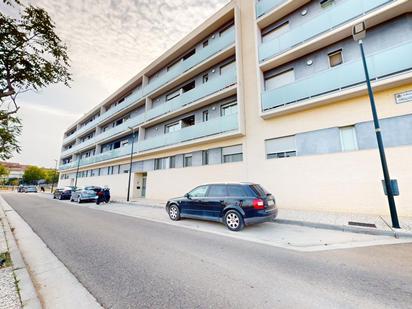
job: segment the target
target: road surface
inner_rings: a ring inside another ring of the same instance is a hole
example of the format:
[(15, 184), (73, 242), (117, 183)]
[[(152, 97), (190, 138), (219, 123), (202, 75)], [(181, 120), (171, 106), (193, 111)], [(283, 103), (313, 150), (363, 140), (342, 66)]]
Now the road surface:
[(274, 308), (278, 307), (335, 308), (410, 308), (412, 297), (412, 244), (406, 244), (314, 252), (299, 252), (187, 229), (87, 208), (77, 207), (27, 194), (3, 194), (5, 199), (35, 231), (53, 252), (105, 308)]

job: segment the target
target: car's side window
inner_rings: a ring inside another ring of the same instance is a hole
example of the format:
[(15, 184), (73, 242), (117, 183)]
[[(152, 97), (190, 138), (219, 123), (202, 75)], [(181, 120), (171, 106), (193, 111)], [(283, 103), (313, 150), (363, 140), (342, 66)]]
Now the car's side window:
[(197, 197), (197, 198), (201, 197), (205, 197), (207, 192), (208, 186), (201, 186), (194, 189), (189, 193), (190, 197)]
[(229, 196), (244, 197), (248, 196), (246, 191), (244, 190), (243, 186), (237, 185), (229, 185), (228, 187), (227, 185), (228, 194)]
[(226, 187), (225, 185), (211, 185), (208, 193), (208, 197), (223, 197), (227, 196), (227, 192)]

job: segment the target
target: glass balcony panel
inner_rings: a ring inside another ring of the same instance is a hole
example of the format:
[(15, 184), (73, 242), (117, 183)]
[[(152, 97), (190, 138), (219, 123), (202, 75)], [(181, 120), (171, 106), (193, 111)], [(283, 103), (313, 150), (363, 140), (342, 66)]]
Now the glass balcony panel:
[(206, 122), (202, 122), (189, 127), (184, 128), (178, 131), (154, 137), (149, 139), (143, 140), (139, 142), (139, 150), (144, 151), (171, 145), (174, 145), (191, 140), (235, 130), (238, 129), (238, 114), (237, 113), (233, 114), (212, 119)]
[(157, 77), (154, 77), (144, 89), (144, 95), (148, 94), (175, 78), (194, 67), (215, 54), (226, 48), (235, 42), (235, 31), (234, 27), (226, 32), (221, 36), (217, 36), (215, 39), (209, 40), (209, 44), (206, 48), (198, 49), (194, 55), (187, 59), (181, 62), (177, 65), (167, 72)]
[(263, 15), (272, 10), (276, 7), (286, 1), (284, 0), (261, 0), (257, 2), (256, 3), (256, 17), (258, 18)]
[(210, 95), (219, 91), (236, 83), (236, 70), (232, 70), (225, 73), (224, 74), (209, 80), (207, 83), (201, 84), (192, 90), (182, 94), (179, 96), (156, 107), (146, 112), (146, 121), (150, 120), (161, 115), (177, 110), (184, 106), (194, 102)]
[[(314, 74), (307, 78), (299, 80), (293, 83), (268, 91), (262, 92), (262, 109), (265, 110), (294, 103), (301, 100), (360, 84), (365, 82), (365, 77), (361, 59), (345, 63), (340, 65)], [(367, 60), (370, 77), (371, 79), (384, 77), (388, 75), (412, 69), (412, 40), (394, 47), (377, 52), (367, 56)], [(365, 46), (366, 50), (367, 53), (367, 46)]]
[(274, 39), (264, 43), (259, 46), (259, 60), (262, 62), (287, 50), (320, 34), (337, 27), (357, 17), (361, 16), (374, 9), (385, 4), (394, 1), (392, 0), (345, 0), (325, 9), (324, 13), (314, 17), (310, 20), (296, 27)]

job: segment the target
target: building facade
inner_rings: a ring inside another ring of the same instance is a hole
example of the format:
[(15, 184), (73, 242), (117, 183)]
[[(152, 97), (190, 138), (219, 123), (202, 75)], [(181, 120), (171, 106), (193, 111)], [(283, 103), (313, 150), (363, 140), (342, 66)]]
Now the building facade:
[(412, 154), (412, 0), (233, 0), (108, 98), (72, 125), (64, 134), (60, 166), (61, 178), (58, 185), (108, 185), (114, 197), (126, 199), (131, 158), (131, 198), (165, 199), (183, 194), (198, 184), (219, 181), (248, 181), (260, 183), (275, 195), (280, 207), (288, 208), (386, 214), (388, 210), (381, 182), (382, 174), (359, 47), (351, 35), (353, 26), (364, 20), (367, 26), (367, 36), (363, 41), (381, 123), (391, 176), (398, 180), (401, 194), (397, 199), (399, 215), (412, 215)]

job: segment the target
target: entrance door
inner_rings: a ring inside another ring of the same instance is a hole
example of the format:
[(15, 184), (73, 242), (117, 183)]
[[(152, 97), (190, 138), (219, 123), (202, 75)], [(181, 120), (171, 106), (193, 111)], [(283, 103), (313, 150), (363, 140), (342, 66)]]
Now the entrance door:
[(141, 193), (141, 197), (145, 197), (146, 195), (146, 188), (147, 176), (143, 176), (142, 179)]

